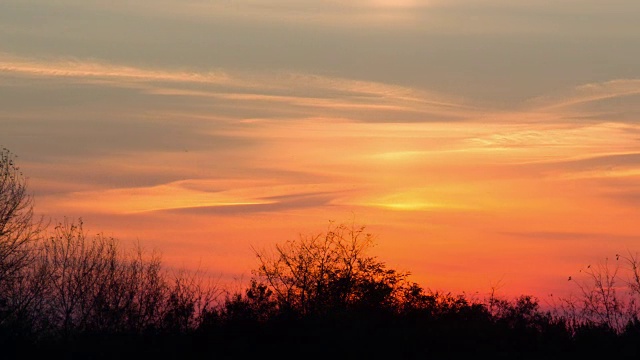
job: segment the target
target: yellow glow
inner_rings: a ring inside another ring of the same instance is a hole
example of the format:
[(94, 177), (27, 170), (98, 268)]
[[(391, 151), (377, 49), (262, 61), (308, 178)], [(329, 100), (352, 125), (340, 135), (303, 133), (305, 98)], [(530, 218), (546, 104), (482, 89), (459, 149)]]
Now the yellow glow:
[(376, 158), (387, 161), (400, 161), (404, 160), (413, 159), (417, 157), (423, 156), (427, 154), (427, 152), (421, 151), (396, 151), (394, 152), (388, 152), (372, 155)]
[(421, 3), (425, 3), (425, 1), (420, 2), (419, 0), (372, 0), (373, 5), (377, 7), (394, 8), (408, 8), (413, 7)]
[(436, 204), (413, 201), (411, 202), (406, 202), (402, 203), (398, 202), (380, 203), (372, 203), (367, 205), (371, 206), (380, 207), (392, 209), (396, 210), (409, 211), (417, 211), (431, 209), (442, 208), (446, 207), (441, 205)]

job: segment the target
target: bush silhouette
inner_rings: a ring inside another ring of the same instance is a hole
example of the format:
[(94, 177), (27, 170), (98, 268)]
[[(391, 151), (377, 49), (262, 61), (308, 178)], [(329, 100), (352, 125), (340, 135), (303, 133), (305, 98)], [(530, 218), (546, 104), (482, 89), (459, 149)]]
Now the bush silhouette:
[[(617, 256), (614, 265), (590, 266), (582, 273), (587, 280), (574, 276), (579, 296), (562, 299), (554, 309), (543, 311), (537, 299), (526, 294), (511, 300), (490, 295), (486, 300), (427, 289), (410, 280), (410, 273), (388, 268), (385, 263), (368, 254), (375, 238), (360, 225), (331, 223), (325, 232), (284, 242), (267, 251), (255, 251), (258, 263), (248, 287), (234, 293), (219, 288), (198, 273), (166, 271), (158, 253), (146, 253), (138, 243), (126, 250), (117, 239), (100, 234), (88, 236), (81, 219), (71, 222), (65, 220), (50, 228), (33, 218), (33, 202), (26, 190), (26, 181), (6, 148), (0, 155), (0, 344), (4, 358), (39, 356), (70, 359), (209, 358), (233, 359), (276, 355), (281, 358), (306, 356), (340, 358), (457, 358), (461, 356), (487, 356), (506, 359), (541, 359), (577, 357), (602, 357), (637, 358), (640, 351), (640, 320), (636, 306), (640, 292), (640, 266), (637, 255)], [(627, 279), (621, 277), (621, 270), (629, 271)], [(619, 283), (626, 285), (625, 293)]]

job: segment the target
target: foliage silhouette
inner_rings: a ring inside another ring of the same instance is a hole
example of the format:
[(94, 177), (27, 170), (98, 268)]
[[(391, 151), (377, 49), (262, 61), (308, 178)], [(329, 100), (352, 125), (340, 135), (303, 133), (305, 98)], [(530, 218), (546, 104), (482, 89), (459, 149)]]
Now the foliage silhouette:
[(127, 251), (117, 239), (99, 233), (89, 237), (81, 219), (72, 222), (65, 220), (50, 228), (33, 218), (33, 199), (26, 193), (26, 181), (6, 148), (0, 158), (0, 346), (5, 359), (35, 356), (70, 359), (209, 358), (233, 359), (274, 355), (283, 358), (307, 356), (339, 358), (457, 358), (461, 356), (488, 356), (499, 359), (564, 359), (568, 357), (599, 357), (637, 358), (640, 353), (640, 320), (636, 304), (640, 295), (640, 265), (637, 255), (617, 256), (613, 268), (609, 262), (584, 269), (585, 280), (573, 275), (580, 294), (562, 300), (551, 310), (542, 310), (537, 299), (526, 294), (513, 299), (498, 298), (493, 292), (486, 300), (427, 289), (409, 279), (410, 273), (393, 270), (367, 252), (375, 245), (374, 238), (362, 225), (330, 223), (326, 231), (277, 244), (272, 251), (255, 251), (258, 263), (248, 288), (233, 292), (219, 288), (202, 274), (166, 271), (158, 253), (146, 253), (138, 243)]
[(33, 262), (34, 253), (30, 250), (30, 246), (38, 237), (42, 229), (42, 223), (35, 221), (33, 213), (33, 197), (27, 193), (27, 180), (15, 162), (16, 156), (7, 149), (3, 147), (0, 153), (0, 326), (10, 321), (20, 313), (25, 305), (23, 302), (15, 302), (26, 285), (25, 271)]
[(312, 315), (322, 316), (328, 313), (367, 308), (383, 309), (396, 307), (405, 294), (409, 293), (414, 285), (407, 281), (408, 273), (400, 273), (392, 269), (388, 269), (384, 263), (366, 254), (367, 250), (374, 245), (374, 237), (369, 233), (365, 233), (365, 228), (360, 226), (330, 223), (326, 232), (312, 236), (304, 237), (275, 246), (275, 253), (255, 252), (260, 264), (254, 275), (256, 290), (262, 286), (269, 290), (269, 294), (273, 294), (279, 310), (292, 312), (300, 316)]
[[(163, 270), (158, 254), (146, 254), (139, 245), (131, 251), (123, 251), (117, 239), (106, 237), (101, 233), (89, 238), (83, 228), (83, 221), (73, 222), (65, 221), (56, 225), (48, 237), (32, 243), (30, 249), (34, 254), (34, 259), (29, 268), (25, 270), (24, 283), (19, 291), (13, 291), (11, 302), (25, 304), (18, 315), (0, 329), (3, 343), (17, 352), (25, 351), (12, 343), (24, 345), (28, 349), (43, 351), (49, 354), (91, 352), (95, 350), (87, 345), (101, 343), (97, 349), (104, 352), (117, 352), (119, 357), (132, 346), (141, 346), (150, 340), (153, 344), (162, 339), (172, 339), (173, 343), (199, 327), (201, 320), (213, 305), (217, 290), (214, 284), (206, 283), (206, 278), (184, 272), (172, 273)], [(114, 346), (123, 342), (129, 346)], [(110, 344), (106, 349), (103, 343)]]

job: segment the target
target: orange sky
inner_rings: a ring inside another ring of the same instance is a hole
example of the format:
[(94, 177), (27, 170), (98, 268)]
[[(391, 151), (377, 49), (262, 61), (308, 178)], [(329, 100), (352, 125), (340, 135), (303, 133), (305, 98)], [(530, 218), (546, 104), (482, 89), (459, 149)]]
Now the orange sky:
[[(411, 271), (413, 279), (427, 289), (487, 293), (493, 288), (506, 295), (563, 295), (574, 289), (566, 280), (584, 267), (620, 253), (640, 251), (640, 132), (639, 116), (640, 68), (630, 59), (640, 48), (638, 40), (630, 36), (639, 26), (624, 16), (615, 22), (591, 0), (579, 12), (598, 24), (615, 24), (595, 37), (590, 25), (571, 17), (569, 2), (541, 2), (535, 7), (490, 0), (494, 13), (469, 0), (396, 2), (360, 1), (348, 6), (324, 1), (312, 11), (312, 1), (240, 1), (229, 7), (217, 1), (193, 1), (182, 7), (171, 0), (106, 10), (92, 23), (84, 19), (96, 5), (67, 0), (58, 3), (60, 19), (27, 1), (21, 8), (13, 0), (4, 6), (4, 48), (0, 50), (0, 143), (16, 154), (36, 199), (36, 211), (54, 219), (83, 217), (88, 232), (101, 232), (160, 251), (169, 266), (199, 268), (234, 284), (246, 281), (257, 264), (253, 251), (295, 237), (324, 231), (331, 221), (361, 224), (378, 237), (372, 253), (394, 269)], [(634, 2), (615, 0), (610, 10), (616, 14), (639, 12)], [(31, 13), (39, 13), (52, 27), (48, 30), (29, 26)]]

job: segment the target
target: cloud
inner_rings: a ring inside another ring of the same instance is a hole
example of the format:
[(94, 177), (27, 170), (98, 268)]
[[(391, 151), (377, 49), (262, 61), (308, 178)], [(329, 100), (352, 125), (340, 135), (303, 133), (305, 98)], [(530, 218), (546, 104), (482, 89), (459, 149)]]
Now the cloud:
[(119, 87), (158, 97), (189, 98), (204, 105), (210, 99), (209, 106), (213, 105), (232, 114), (240, 109), (246, 114), (259, 112), (266, 116), (290, 117), (339, 116), (360, 121), (389, 122), (408, 122), (460, 120), (479, 110), (474, 107), (463, 103), (459, 99), (417, 89), (374, 82), (289, 72), (241, 72), (217, 71), (197, 72), (160, 69), (148, 69), (86, 61), (44, 60), (22, 59), (0, 54), (0, 74), (39, 79), (67, 80), (102, 87)]
[(276, 196), (263, 198), (264, 203), (246, 204), (232, 204), (224, 206), (201, 206), (159, 210), (159, 211), (171, 213), (177, 213), (185, 215), (233, 215), (244, 214), (281, 212), (286, 211), (327, 206), (331, 206), (332, 200), (336, 198), (336, 193), (328, 192), (317, 192), (313, 193), (308, 193)]
[(566, 119), (586, 121), (610, 120), (637, 121), (640, 115), (640, 108), (637, 104), (640, 93), (640, 79), (618, 79), (610, 81), (584, 84), (563, 92), (552, 95), (547, 95), (528, 100), (530, 107), (539, 111), (563, 114)]
[[(281, 183), (281, 180), (265, 178), (250, 178), (230, 179), (218, 178), (216, 179), (198, 179), (182, 180), (154, 186), (130, 188), (100, 189), (73, 192), (65, 194), (44, 197), (44, 203), (52, 202), (63, 208), (75, 211), (81, 210), (106, 214), (131, 214), (164, 211), (171, 211), (201, 213), (235, 213), (243, 211), (277, 211), (289, 208), (308, 207), (328, 204), (344, 189), (340, 184), (318, 183)], [(96, 209), (96, 202), (101, 205)]]
[[(637, 209), (640, 205), (640, 188), (636, 187), (633, 189), (621, 189), (613, 190), (605, 194), (606, 197), (615, 201), (620, 204), (624, 205), (630, 209)], [(640, 176), (638, 176), (634, 179), (637, 181)], [(633, 238), (637, 241), (638, 236)], [(640, 171), (639, 173), (636, 175), (640, 175)]]
[(629, 153), (607, 154), (584, 157), (580, 159), (564, 161), (558, 165), (564, 169), (571, 170), (600, 169), (608, 169), (636, 167), (640, 168), (640, 152), (627, 152)]
[[(630, 25), (640, 8), (634, 0), (613, 0), (606, 3), (596, 0), (579, 0), (579, 7), (576, 0), (523, 2), (503, 0), (356, 0), (349, 1), (285, 0), (195, 0), (187, 1), (162, 0), (151, 3), (146, 2), (128, 3), (124, 6), (91, 4), (91, 7), (101, 7), (104, 12), (125, 7), (128, 12), (136, 11), (142, 14), (153, 14), (165, 17), (187, 17), (193, 19), (232, 19), (256, 22), (286, 22), (298, 24), (348, 27), (365, 26), (392, 26), (396, 29), (409, 27), (451, 32), (511, 32), (522, 30), (537, 33), (565, 28), (572, 28), (577, 23), (585, 31), (590, 30), (587, 22), (580, 22), (581, 18), (597, 16), (608, 20), (609, 28), (619, 28), (621, 23)], [(75, 0), (66, 0), (66, 6), (88, 6)], [(576, 14), (584, 15), (576, 20)]]
[(68, 78), (82, 80), (89, 82), (100, 80), (120, 81), (117, 83), (143, 81), (201, 83), (215, 85), (240, 85), (249, 86), (249, 84), (239, 84), (237, 78), (232, 82), (228, 75), (223, 72), (213, 72), (199, 73), (183, 71), (170, 71), (154, 70), (109, 64), (93, 61), (54, 59), (45, 60), (22, 58), (0, 53), (0, 73), (12, 75), (20, 75), (33, 77)]
[(619, 240), (623, 241), (636, 240), (637, 236), (626, 235), (622, 235), (618, 233), (602, 233), (580, 232), (547, 231), (524, 231), (520, 232), (501, 232), (499, 234), (517, 237), (521, 237), (540, 240), (543, 241), (553, 241), (557, 240), (574, 242), (595, 241), (608, 241)]

